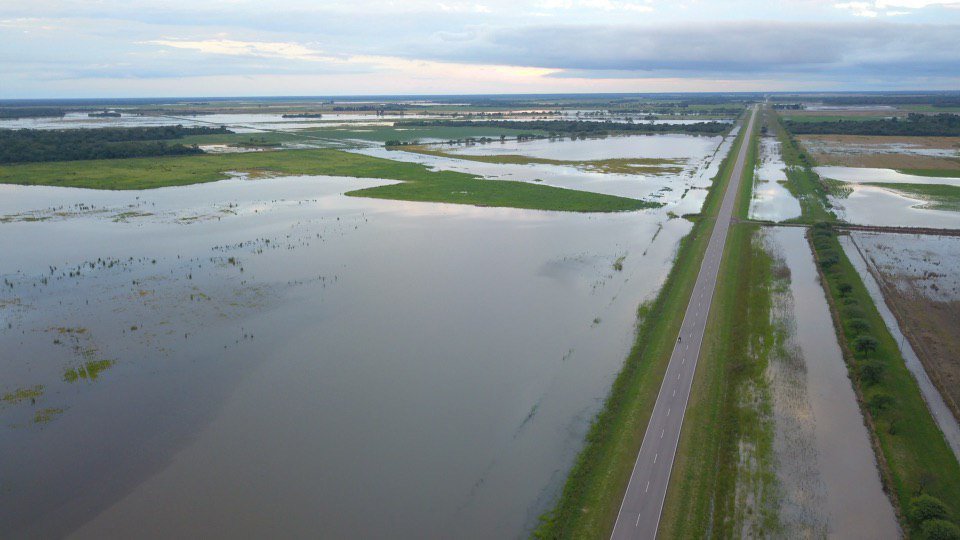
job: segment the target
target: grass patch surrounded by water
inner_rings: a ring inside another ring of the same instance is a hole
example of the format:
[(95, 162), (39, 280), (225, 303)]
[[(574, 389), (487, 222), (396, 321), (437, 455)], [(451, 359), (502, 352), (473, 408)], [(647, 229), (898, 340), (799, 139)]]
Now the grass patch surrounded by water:
[(648, 175), (671, 174), (678, 174), (683, 171), (683, 160), (662, 158), (614, 158), (599, 160), (561, 160), (511, 154), (493, 155), (474, 155), (448, 152), (420, 145), (418, 146), (404, 146), (403, 150), (427, 155), (495, 164), (542, 164), (575, 167), (586, 171), (619, 174), (644, 174)]
[(879, 447), (878, 458), (885, 487), (892, 494), (903, 526), (913, 534), (920, 532), (917, 524), (903, 518), (904, 513), (913, 498), (922, 493), (937, 497), (949, 507), (955, 520), (960, 518), (960, 466), (928, 409), (916, 381), (906, 366), (895, 340), (888, 330), (857, 270), (846, 256), (835, 233), (828, 224), (821, 224), (810, 230), (809, 236), (830, 306), (847, 366), (875, 447)]
[(722, 164), (704, 203), (700, 218), (696, 220), (690, 233), (681, 240), (674, 263), (663, 286), (654, 300), (641, 306), (638, 312), (639, 325), (635, 343), (614, 382), (602, 408), (595, 418), (586, 437), (585, 445), (569, 473), (562, 492), (553, 509), (541, 517), (540, 526), (533, 532), (536, 538), (608, 538), (614, 525), (664, 374), (712, 232), (716, 216), (743, 138), (742, 131)]
[(420, 164), (400, 162), (330, 149), (318, 149), (158, 158), (146, 158), (30, 164), (0, 167), (0, 183), (116, 190), (146, 189), (211, 182), (228, 178), (226, 171), (238, 171), (258, 175), (324, 175), (401, 180), (398, 184), (351, 191), (347, 195), (376, 198), (546, 210), (586, 212), (630, 211), (660, 206), (660, 203), (528, 183), (481, 179), (475, 176), (451, 171), (433, 171)]
[(898, 169), (897, 172), (910, 175), (918, 176), (933, 177), (956, 178), (960, 178), (960, 170), (936, 169)]
[(907, 196), (927, 201), (926, 208), (954, 211), (960, 211), (960, 187), (956, 186), (932, 184), (881, 183), (867, 183), (867, 185), (879, 187), (903, 194)]

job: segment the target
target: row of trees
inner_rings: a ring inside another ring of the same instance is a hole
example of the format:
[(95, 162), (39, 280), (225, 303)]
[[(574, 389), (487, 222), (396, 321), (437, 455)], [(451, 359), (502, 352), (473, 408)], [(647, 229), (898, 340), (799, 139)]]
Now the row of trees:
[(944, 113), (929, 115), (911, 113), (905, 120), (896, 118), (879, 120), (864, 120), (809, 122), (783, 121), (789, 131), (795, 134), (835, 134), (858, 135), (907, 136), (960, 136), (960, 115)]
[(535, 120), (518, 123), (514, 121), (503, 121), (495, 120), (478, 122), (466, 120), (437, 121), (433, 120), (409, 120), (395, 123), (398, 127), (464, 127), (514, 129), (520, 127), (524, 129), (549, 132), (559, 134), (581, 134), (595, 136), (619, 132), (642, 133), (673, 133), (718, 134), (725, 132), (730, 128), (730, 124), (722, 122), (702, 122), (690, 124), (643, 124), (572, 120)]
[(206, 127), (186, 128), (180, 126), (84, 129), (62, 130), (0, 130), (0, 163), (11, 163), (102, 159), (195, 154), (203, 152), (196, 145), (171, 144), (165, 141), (178, 139), (190, 135), (227, 134), (232, 132), (223, 127)]
[(58, 107), (0, 107), (0, 119), (36, 118), (49, 117), (63, 117), (67, 111)]

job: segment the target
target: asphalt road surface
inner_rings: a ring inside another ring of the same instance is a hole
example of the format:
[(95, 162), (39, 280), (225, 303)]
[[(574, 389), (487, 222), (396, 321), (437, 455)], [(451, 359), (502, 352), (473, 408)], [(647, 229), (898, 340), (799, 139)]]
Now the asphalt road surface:
[(746, 128), (746, 133), (735, 163), (693, 292), (682, 323), (679, 338), (672, 353), (612, 534), (612, 539), (654, 539), (657, 534), (660, 517), (675, 457), (684, 416), (692, 384), (726, 239), (733, 213), (734, 204), (739, 188), (756, 112), (754, 107)]

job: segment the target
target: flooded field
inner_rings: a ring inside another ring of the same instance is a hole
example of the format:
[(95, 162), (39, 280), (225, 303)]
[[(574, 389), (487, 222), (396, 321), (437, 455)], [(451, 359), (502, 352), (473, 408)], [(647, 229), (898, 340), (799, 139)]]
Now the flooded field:
[[(878, 239), (869, 234), (853, 233), (852, 236), (840, 238), (843, 248), (850, 260), (857, 269), (888, 329), (898, 344), (906, 365), (917, 382), (923, 397), (933, 417), (954, 453), (960, 460), (960, 426), (924, 365), (921, 361), (909, 340), (905, 336), (897, 315), (893, 309), (899, 309), (896, 304), (890, 305), (883, 292), (883, 286), (875, 277), (868, 260), (864, 256), (864, 250), (859, 247), (861, 242), (874, 248), (867, 253), (876, 253), (880, 251), (879, 246), (891, 243), (897, 243), (897, 237), (908, 238), (905, 236), (884, 234)], [(942, 369), (948, 367), (955, 362), (955, 350), (952, 350), (946, 364), (935, 371), (937, 377), (943, 376)], [(910, 250), (903, 250), (909, 259)], [(952, 327), (950, 333), (956, 333), (956, 327)], [(892, 252), (892, 257), (903, 257)], [(910, 266), (917, 266), (917, 262)], [(909, 326), (907, 332), (912, 330)]]
[(861, 225), (919, 227), (954, 229), (960, 228), (960, 213), (952, 211), (927, 208), (928, 202), (924, 200), (907, 196), (899, 192), (881, 187), (857, 184), (850, 184), (850, 192), (841, 197), (831, 196), (830, 200), (838, 217), (847, 222)]
[(923, 169), (927, 168), (950, 169), (960, 169), (960, 137), (908, 137), (845, 135), (803, 135), (799, 137), (803, 145), (820, 165), (904, 169)]
[(887, 183), (910, 184), (926, 184), (937, 185), (960, 186), (960, 177), (947, 177), (925, 176), (906, 174), (890, 169), (831, 166), (820, 166), (813, 169), (822, 177), (848, 183)]
[(84, 112), (71, 112), (62, 117), (53, 117), (10, 119), (0, 120), (0, 129), (67, 129), (115, 127), (137, 127), (171, 125), (197, 126), (216, 125), (225, 125), (237, 133), (253, 133), (278, 130), (282, 131), (315, 128), (355, 125), (375, 126), (382, 125), (391, 125), (395, 120), (434, 118), (430, 115), (420, 114), (389, 114), (378, 116), (372, 114), (350, 113), (324, 113), (321, 118), (285, 118), (279, 113), (263, 114), (251, 113), (207, 114), (186, 116), (174, 115), (144, 115), (121, 113), (121, 117), (90, 117)]
[[(689, 221), (669, 218), (668, 209), (609, 215), (556, 213), (348, 198), (341, 193), (384, 181), (323, 177), (291, 177), (254, 180), (241, 179), (148, 191), (107, 192), (43, 187), (0, 186), (0, 278), (1, 452), (0, 531), (28, 536), (108, 536), (171, 537), (202, 534), (222, 536), (306, 536), (321, 530), (331, 536), (404, 536), (511, 537), (525, 535), (557, 494), (591, 420), (632, 343), (637, 305), (657, 292)], [(693, 172), (713, 167), (720, 157), (690, 166)], [(699, 205), (679, 197), (670, 208)]]
[(960, 325), (960, 238), (928, 235), (858, 233), (852, 234), (856, 244), (869, 262), (887, 303), (924, 367), (956, 418), (960, 420), (960, 362), (955, 355), (960, 349), (960, 337), (956, 334)]
[(785, 165), (781, 158), (779, 141), (775, 137), (769, 136), (760, 137), (759, 153), (749, 214), (749, 218), (753, 219), (779, 222), (801, 215), (800, 203), (785, 187), (786, 180)]
[[(675, 216), (699, 212), (711, 182), (738, 132), (736, 128), (726, 137), (702, 137), (667, 135), (616, 137), (573, 141), (568, 139), (560, 140), (506, 141), (502, 146), (499, 142), (462, 148), (461, 152), (471, 152), (475, 155), (490, 155), (497, 152), (567, 160), (599, 160), (625, 156), (642, 158), (646, 157), (679, 158), (683, 160), (683, 170), (678, 174), (621, 174), (585, 171), (572, 166), (545, 164), (494, 164), (373, 147), (356, 150), (361, 153), (390, 159), (420, 163), (439, 170), (451, 170), (475, 174), (485, 178), (542, 183), (548, 185), (662, 202), (664, 212), (672, 212)], [(655, 156), (654, 151), (662, 151), (663, 155)], [(441, 146), (445, 151), (451, 147)]]
[(879, 473), (871, 445), (835, 334), (827, 303), (802, 228), (777, 228), (765, 230), (767, 249), (779, 259), (789, 280), (789, 289), (774, 293), (773, 316), (786, 336), (784, 346), (772, 356), (768, 373), (774, 423), (774, 467), (780, 486), (780, 520), (788, 537), (897, 538), (901, 535), (894, 510), (882, 487)]

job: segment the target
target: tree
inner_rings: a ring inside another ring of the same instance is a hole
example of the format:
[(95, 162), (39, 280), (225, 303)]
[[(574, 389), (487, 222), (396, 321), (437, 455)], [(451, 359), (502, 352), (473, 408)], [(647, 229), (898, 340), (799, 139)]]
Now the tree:
[(921, 529), (926, 539), (931, 540), (960, 540), (960, 527), (951, 522), (940, 519), (928, 520), (922, 524)]
[(875, 413), (883, 411), (889, 408), (893, 403), (893, 398), (887, 394), (877, 393), (868, 401), (868, 407)]
[(875, 351), (877, 349), (878, 343), (876, 339), (869, 335), (862, 335), (857, 337), (854, 343), (857, 351), (864, 353)]
[(927, 494), (922, 494), (911, 499), (908, 512), (909, 518), (918, 524), (929, 520), (940, 519), (944, 519), (948, 517), (948, 511), (944, 503), (937, 498)]
[(870, 329), (870, 325), (865, 319), (857, 317), (849, 319), (848, 326), (853, 330), (858, 333), (864, 333)]
[(844, 282), (838, 285), (838, 291), (840, 292), (841, 296), (845, 296), (851, 293), (853, 289), (852, 284)]
[(864, 384), (871, 385), (877, 384), (882, 381), (884, 370), (884, 365), (880, 362), (876, 360), (867, 360), (859, 367), (860, 379)]

